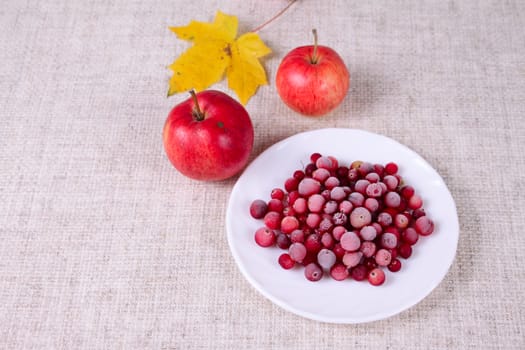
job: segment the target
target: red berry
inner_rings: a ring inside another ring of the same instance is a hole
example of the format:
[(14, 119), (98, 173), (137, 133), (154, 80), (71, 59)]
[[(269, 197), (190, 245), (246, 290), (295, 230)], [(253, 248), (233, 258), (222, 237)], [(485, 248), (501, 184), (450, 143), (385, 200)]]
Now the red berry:
[(366, 279), (368, 274), (368, 269), (363, 265), (357, 265), (357, 266), (351, 269), (350, 272), (352, 278), (357, 281), (362, 281)]
[(402, 243), (398, 248), (398, 253), (402, 258), (407, 259), (412, 255), (412, 246), (406, 243)]
[(368, 275), (368, 280), (372, 285), (377, 286), (382, 285), (385, 281), (385, 274), (383, 270), (379, 268), (374, 268), (376, 269), (371, 270)]
[(317, 234), (313, 233), (315, 234), (310, 234), (306, 239), (304, 244), (308, 252), (314, 253), (317, 254), (323, 247), (320, 238)]
[(336, 263), (338, 264), (333, 265), (331, 269), (330, 270), (330, 275), (334, 280), (338, 281), (342, 281), (348, 278), (349, 276), (349, 272), (347, 268), (342, 264), (340, 263)]
[(396, 258), (391, 261), (387, 268), (392, 272), (396, 272), (400, 270), (402, 266), (402, 264), (400, 260)]
[(316, 263), (312, 262), (305, 266), (305, 268), (304, 273), (306, 278), (310, 281), (314, 282), (318, 281), (322, 278), (323, 274), (323, 271)]
[(278, 229), (280, 228), (281, 216), (282, 215), (277, 212), (273, 211), (269, 211), (264, 217), (264, 223), (268, 228), (273, 229)]
[(289, 192), (296, 190), (299, 182), (297, 178), (291, 177), (286, 180), (284, 186), (286, 191)]
[(280, 213), (282, 213), (284, 208), (284, 205), (282, 201), (278, 199), (271, 199), (268, 203), (268, 211), (272, 211)]
[(398, 171), (398, 167), (396, 163), (392, 162), (386, 164), (384, 169), (387, 174), (392, 175), (397, 173)]
[(278, 261), (281, 267), (282, 267), (285, 269), (290, 269), (294, 267), (295, 265), (295, 261), (291, 258), (289, 254), (285, 253), (284, 253), (279, 256)]
[(264, 217), (268, 210), (266, 202), (261, 199), (256, 199), (251, 203), (250, 208), (250, 213), (253, 218), (257, 219), (261, 219)]
[(262, 227), (258, 229), (257, 229), (255, 233), (255, 241), (259, 246), (264, 247), (269, 247), (275, 244), (276, 240), (276, 236), (273, 230), (272, 230), (267, 227)]
[(433, 221), (426, 216), (423, 216), (418, 218), (415, 222), (415, 228), (418, 233), (423, 236), (427, 236), (434, 232), (434, 225)]

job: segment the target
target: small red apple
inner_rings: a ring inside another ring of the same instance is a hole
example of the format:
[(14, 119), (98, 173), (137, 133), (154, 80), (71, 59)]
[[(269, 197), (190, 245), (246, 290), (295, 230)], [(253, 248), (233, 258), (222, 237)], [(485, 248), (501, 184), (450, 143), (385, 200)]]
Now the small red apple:
[(223, 92), (211, 90), (196, 93), (192, 91), (192, 97), (175, 106), (168, 115), (163, 131), (163, 142), (167, 156), (176, 169), (184, 175), (197, 180), (221, 180), (231, 177), (240, 171), (246, 164), (253, 146), (254, 132), (251, 120), (245, 108), (238, 102)]
[(331, 48), (317, 45), (317, 33), (313, 29), (314, 45), (298, 47), (289, 52), (282, 60), (276, 74), (276, 85), (278, 93), (286, 105), (297, 112), (309, 116), (320, 116), (328, 113), (342, 102), (348, 91), (350, 84), (350, 74), (342, 58)]

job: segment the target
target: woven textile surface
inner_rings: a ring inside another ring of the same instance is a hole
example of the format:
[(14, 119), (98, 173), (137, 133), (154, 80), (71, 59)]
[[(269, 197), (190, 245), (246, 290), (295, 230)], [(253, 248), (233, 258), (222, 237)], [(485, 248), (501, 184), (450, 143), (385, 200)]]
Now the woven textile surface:
[[(162, 143), (162, 127), (171, 107), (187, 98), (187, 93), (166, 98), (170, 72), (167, 66), (189, 46), (167, 29), (193, 20), (212, 21), (217, 9), (239, 17), (239, 32), (250, 31), (287, 6), (286, 0), (240, 1), (7, 0), (0, 10), (0, 349), (308, 349), (341, 348), (400, 349), (525, 349), (525, 243), (523, 232), (525, 225), (525, 2), (517, 0), (501, 1), (335, 1), (300, 0), (258, 33), (273, 52), (262, 60), (269, 80), (246, 105), (255, 127), (255, 142), (251, 160), (274, 143), (299, 132), (329, 127), (361, 129), (391, 137), (422, 155), (442, 176), (456, 202), (460, 226), (457, 255), (446, 277), (432, 293), (412, 308), (385, 320), (353, 325), (323, 323), (301, 317), (282, 309), (260, 294), (243, 277), (230, 252), (226, 236), (225, 216), (229, 195), (238, 176), (219, 182), (197, 182), (180, 175), (167, 160)], [(288, 109), (279, 99), (274, 82), (280, 60), (294, 47), (312, 43), (311, 28), (317, 28), (320, 42), (337, 50), (351, 71), (351, 88), (342, 105), (323, 118), (305, 118)], [(212, 87), (235, 96), (224, 80)]]

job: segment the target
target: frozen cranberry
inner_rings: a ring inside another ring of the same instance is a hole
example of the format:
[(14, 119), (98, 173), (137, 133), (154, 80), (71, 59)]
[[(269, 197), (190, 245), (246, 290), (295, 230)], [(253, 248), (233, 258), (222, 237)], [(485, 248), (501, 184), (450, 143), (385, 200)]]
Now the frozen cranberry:
[(426, 216), (423, 216), (418, 218), (415, 222), (415, 228), (418, 233), (423, 236), (427, 236), (434, 232), (434, 225), (433, 221)]
[(251, 203), (250, 208), (250, 213), (253, 218), (258, 219), (262, 219), (267, 212), (267, 204), (264, 200), (260, 199), (256, 199)]
[(372, 270), (371, 270), (368, 275), (368, 280), (372, 285), (377, 286), (382, 285), (385, 281), (385, 276), (386, 278), (384, 271), (380, 268), (376, 268)]
[(408, 259), (412, 254), (412, 246), (406, 243), (404, 243), (400, 245), (397, 250), (398, 250), (398, 254), (403, 258)]
[(269, 247), (275, 244), (276, 240), (276, 236), (274, 231), (271, 229), (267, 227), (262, 227), (258, 229), (257, 229), (254, 237), (257, 244), (262, 247)]
[(400, 270), (402, 266), (402, 264), (400, 260), (396, 258), (397, 259), (393, 259), (387, 267), (391, 272), (396, 272)]
[(318, 281), (322, 278), (323, 274), (323, 270), (315, 263), (311, 263), (305, 266), (305, 268), (304, 273), (306, 278), (310, 281), (314, 282)]
[(334, 280), (338, 281), (342, 281), (348, 278), (349, 276), (349, 272), (347, 268), (343, 264), (340, 263), (334, 264), (330, 270), (330, 275)]
[(398, 171), (398, 166), (397, 164), (393, 162), (390, 162), (386, 164), (384, 169), (387, 174), (392, 175), (397, 173)]
[(366, 279), (368, 275), (368, 269), (363, 265), (358, 265), (356, 266), (350, 270), (350, 274), (353, 279), (357, 281), (362, 281)]
[(278, 262), (282, 268), (286, 269), (290, 269), (294, 267), (295, 265), (295, 261), (291, 258), (289, 254), (285, 253), (284, 253), (280, 255), (278, 259)]

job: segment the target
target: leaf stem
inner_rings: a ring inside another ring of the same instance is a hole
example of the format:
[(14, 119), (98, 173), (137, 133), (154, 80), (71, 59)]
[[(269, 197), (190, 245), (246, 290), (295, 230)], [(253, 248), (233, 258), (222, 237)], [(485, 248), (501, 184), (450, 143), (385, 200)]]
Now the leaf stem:
[(197, 96), (194, 89), (193, 89), (188, 92), (190, 93), (193, 100), (194, 106), (192, 111), (193, 117), (194, 117), (196, 121), (201, 121), (205, 119), (205, 115), (204, 114), (200, 108), (198, 101)]
[(298, 0), (290, 0), (287, 6), (286, 6), (275, 15), (271, 18), (254, 29), (250, 32), (257, 32), (262, 29), (267, 25), (275, 20), (279, 17), (289, 8)]

